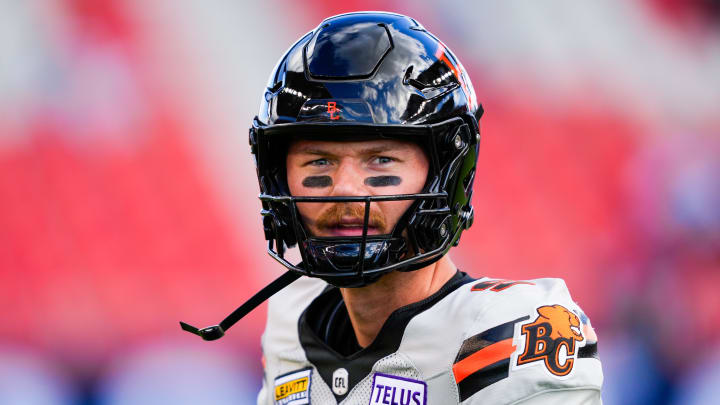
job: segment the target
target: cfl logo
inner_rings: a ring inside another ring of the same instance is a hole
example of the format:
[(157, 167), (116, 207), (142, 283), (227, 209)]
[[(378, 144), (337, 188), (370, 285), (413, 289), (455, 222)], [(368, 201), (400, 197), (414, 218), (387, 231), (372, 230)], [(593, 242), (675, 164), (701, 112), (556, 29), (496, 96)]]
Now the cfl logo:
[(340, 118), (338, 115), (334, 115), (338, 110), (336, 106), (336, 102), (332, 101), (328, 101), (330, 102), (327, 102), (327, 111), (330, 116), (331, 121), (332, 120), (336, 120)]
[(332, 389), (335, 394), (341, 396), (346, 394), (348, 390), (349, 382), (349, 376), (348, 371), (344, 368), (339, 368), (334, 371), (332, 377)]

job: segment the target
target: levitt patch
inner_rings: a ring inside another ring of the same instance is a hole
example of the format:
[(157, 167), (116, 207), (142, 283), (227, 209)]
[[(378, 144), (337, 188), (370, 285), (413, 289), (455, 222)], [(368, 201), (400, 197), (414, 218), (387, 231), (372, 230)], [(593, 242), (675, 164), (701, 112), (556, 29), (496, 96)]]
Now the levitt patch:
[(311, 377), (312, 369), (309, 368), (301, 370), (295, 371), (275, 378), (275, 385), (274, 396), (276, 405), (297, 405), (310, 404), (309, 392), (310, 392)]
[(380, 373), (375, 373), (373, 379), (373, 386), (369, 405), (426, 405), (427, 387), (425, 382), (417, 380), (389, 375)]

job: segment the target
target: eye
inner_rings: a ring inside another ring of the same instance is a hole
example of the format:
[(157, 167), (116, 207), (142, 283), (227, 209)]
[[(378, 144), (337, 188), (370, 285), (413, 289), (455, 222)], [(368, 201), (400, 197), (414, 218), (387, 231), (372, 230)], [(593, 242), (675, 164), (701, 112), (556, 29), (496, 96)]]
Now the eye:
[(320, 159), (313, 160), (307, 163), (306, 164), (306, 165), (315, 166), (325, 166), (329, 165), (330, 161), (329, 163), (328, 159), (322, 158)]
[(386, 156), (377, 156), (373, 159), (373, 163), (382, 165), (387, 164), (388, 164), (395, 161), (396, 159)]

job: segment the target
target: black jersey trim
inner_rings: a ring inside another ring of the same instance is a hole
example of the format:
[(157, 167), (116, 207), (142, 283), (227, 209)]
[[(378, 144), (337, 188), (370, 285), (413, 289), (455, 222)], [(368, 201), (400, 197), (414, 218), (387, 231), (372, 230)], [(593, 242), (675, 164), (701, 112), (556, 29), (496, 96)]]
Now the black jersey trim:
[(464, 379), (458, 384), (460, 402), (463, 402), (474, 394), (492, 384), (508, 377), (509, 371), (510, 357), (487, 366), (475, 372)]
[(490, 345), (505, 339), (513, 337), (515, 324), (522, 321), (529, 319), (529, 316), (525, 316), (509, 322), (499, 325), (464, 340), (455, 360), (456, 363), (481, 350)]
[(319, 323), (315, 320), (311, 319), (315, 313), (321, 313), (329, 308), (334, 308), (334, 304), (342, 299), (339, 289), (334, 287), (329, 287), (313, 300), (300, 317), (298, 323), (298, 330), (300, 343), (304, 350), (308, 361), (316, 367), (321, 378), (332, 388), (332, 375), (335, 370), (341, 367), (347, 369), (349, 376), (349, 384), (347, 393), (341, 396), (334, 394), (338, 402), (342, 401), (352, 390), (354, 386), (370, 374), (373, 365), (379, 360), (397, 351), (400, 345), (406, 326), (413, 318), (431, 307), (464, 284), (475, 281), (475, 279), (458, 270), (455, 275), (434, 294), (421, 301), (399, 308), (390, 315), (383, 325), (374, 341), (368, 346), (356, 352), (346, 356), (339, 353), (319, 337), (325, 325)]
[(578, 358), (599, 358), (598, 354), (597, 343), (593, 343), (591, 344), (587, 344), (579, 349), (578, 352)]
[[(480, 351), (491, 345), (510, 339), (514, 336), (515, 328), (515, 324), (528, 320), (530, 316), (524, 316), (488, 329), (464, 340), (453, 364), (455, 364)], [(465, 400), (482, 389), (509, 376), (509, 368), (510, 356), (477, 370), (468, 376), (457, 382), (460, 399), (461, 402)]]

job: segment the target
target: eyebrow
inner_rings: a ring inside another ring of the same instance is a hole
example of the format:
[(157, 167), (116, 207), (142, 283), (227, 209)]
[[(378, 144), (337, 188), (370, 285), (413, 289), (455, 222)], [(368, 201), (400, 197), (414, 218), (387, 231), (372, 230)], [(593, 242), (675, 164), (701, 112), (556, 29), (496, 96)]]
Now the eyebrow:
[[(335, 156), (335, 154), (327, 150), (322, 149), (314, 146), (310, 146), (304, 147), (296, 151), (296, 153), (301, 153), (317, 155), (326, 156)], [(373, 147), (370, 147), (358, 150), (359, 154), (376, 154), (394, 150), (399, 148), (389, 146), (377, 146)]]

